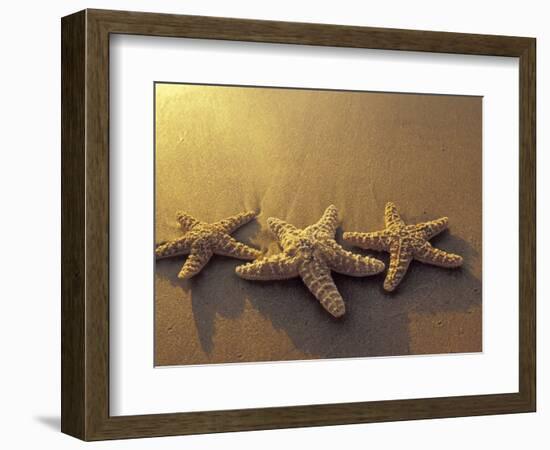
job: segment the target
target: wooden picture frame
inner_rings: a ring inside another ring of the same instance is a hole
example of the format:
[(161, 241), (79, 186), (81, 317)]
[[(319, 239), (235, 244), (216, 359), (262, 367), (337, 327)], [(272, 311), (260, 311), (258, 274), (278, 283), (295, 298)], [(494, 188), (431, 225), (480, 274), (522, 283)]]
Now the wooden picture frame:
[[(536, 334), (535, 330), (536, 270), (535, 246), (536, 242), (535, 81), (536, 40), (532, 38), (281, 22), (99, 10), (87, 10), (62, 18), (62, 364), (62, 432), (86, 440), (94, 440), (252, 430), (527, 412), (536, 411)], [(520, 164), (519, 240), (520, 244), (519, 279), (519, 391), (514, 393), (268, 408), (129, 416), (109, 416), (109, 35), (118, 33), (143, 35), (342, 47), (515, 57), (519, 58), (520, 100), (519, 104), (520, 130), (519, 152)]]

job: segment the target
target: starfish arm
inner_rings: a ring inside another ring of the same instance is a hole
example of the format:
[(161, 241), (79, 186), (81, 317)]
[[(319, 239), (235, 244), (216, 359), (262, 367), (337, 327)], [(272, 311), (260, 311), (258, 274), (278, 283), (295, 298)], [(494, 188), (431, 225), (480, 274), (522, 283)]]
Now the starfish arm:
[(240, 227), (254, 219), (256, 216), (255, 212), (250, 211), (248, 212), (240, 213), (229, 217), (219, 221), (213, 224), (222, 228), (225, 233), (230, 234), (237, 230)]
[(156, 246), (155, 254), (156, 259), (161, 259), (176, 256), (187, 254), (191, 251), (191, 247), (193, 242), (192, 238), (188, 236), (184, 236), (177, 239), (162, 243)]
[(334, 241), (330, 245), (330, 251), (325, 253), (328, 259), (331, 269), (339, 273), (359, 277), (377, 274), (381, 272), (386, 268), (383, 262), (377, 259), (360, 255), (347, 251)]
[(448, 227), (448, 217), (444, 217), (439, 219), (418, 224), (416, 227), (417, 230), (421, 235), (423, 239), (428, 240), (437, 235), (443, 231)]
[(337, 318), (343, 316), (345, 312), (345, 304), (332, 279), (329, 268), (324, 264), (316, 259), (300, 264), (299, 271), (300, 275), (303, 281), (310, 291), (327, 311), (333, 316)]
[(392, 202), (388, 202), (385, 207), (384, 217), (385, 223), (386, 228), (392, 226), (404, 226), (405, 224), (401, 218), (398, 212), (396, 205)]
[(343, 240), (346, 242), (364, 249), (370, 249), (380, 251), (389, 250), (390, 244), (390, 237), (388, 233), (384, 231), (379, 231), (375, 232), (364, 233), (358, 232), (343, 232)]
[(296, 257), (289, 257), (283, 253), (270, 256), (248, 264), (237, 266), (235, 270), (237, 275), (242, 278), (250, 280), (261, 280), (265, 281), (272, 280), (282, 280), (297, 277), (298, 275), (298, 263)]
[(225, 235), (223, 240), (221, 240), (215, 245), (214, 250), (216, 254), (242, 259), (248, 260), (252, 260), (257, 258), (261, 256), (261, 252), (238, 241), (228, 235)]
[(200, 248), (194, 247), (178, 275), (178, 278), (183, 279), (188, 279), (200, 272), (203, 267), (207, 264), (211, 257), (213, 253), (209, 248)]
[(453, 268), (461, 266), (463, 262), (462, 256), (456, 254), (448, 253), (442, 250), (433, 247), (430, 243), (426, 242), (425, 244), (415, 251), (414, 256), (418, 261), (441, 267), (449, 268)]
[(178, 223), (179, 223), (182, 230), (183, 231), (188, 231), (192, 229), (192, 228), (201, 222), (190, 215), (184, 212), (179, 211), (176, 215)]
[(298, 233), (298, 229), (292, 225), (278, 218), (271, 217), (267, 219), (267, 223), (269, 227), (272, 232), (283, 245), (285, 240), (288, 235), (294, 235)]
[(338, 213), (337, 209), (334, 205), (330, 205), (324, 212), (320, 220), (316, 223), (308, 228), (317, 230), (328, 235), (332, 238), (334, 236), (339, 223), (338, 218)]
[(392, 243), (390, 250), (390, 264), (384, 283), (384, 289), (388, 291), (394, 291), (396, 288), (402, 280), (406, 273), (409, 265), (413, 258), (412, 252), (407, 248), (398, 239)]

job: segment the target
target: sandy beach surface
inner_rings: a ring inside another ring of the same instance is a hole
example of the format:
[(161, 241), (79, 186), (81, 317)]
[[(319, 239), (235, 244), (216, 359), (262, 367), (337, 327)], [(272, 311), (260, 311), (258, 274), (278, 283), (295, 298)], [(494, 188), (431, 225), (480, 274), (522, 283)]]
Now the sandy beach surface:
[[(156, 242), (181, 236), (175, 216), (179, 209), (209, 223), (242, 211), (257, 210), (259, 217), (233, 234), (236, 238), (269, 254), (281, 251), (266, 225), (266, 218), (276, 216), (302, 228), (318, 220), (327, 205), (337, 205), (342, 223), (336, 237), (340, 244), (342, 231), (374, 231), (382, 228), (385, 202), (394, 201), (409, 224), (449, 216), (450, 228), (430, 242), (439, 248), (464, 256), (464, 267), (450, 270), (413, 262), (404, 281), (393, 294), (382, 290), (384, 274), (362, 278), (333, 274), (348, 309), (343, 319), (337, 321), (324, 311), (299, 279), (271, 282), (245, 281), (234, 275), (234, 268), (243, 261), (215, 255), (199, 275), (183, 282), (176, 277), (186, 258), (182, 257), (156, 262), (155, 276), (155, 365), (174, 365), (465, 352), (482, 351), (482, 98), (475, 97), (185, 85), (181, 84), (156, 84)], [(374, 255), (387, 263), (388, 254), (353, 249), (358, 253)]]

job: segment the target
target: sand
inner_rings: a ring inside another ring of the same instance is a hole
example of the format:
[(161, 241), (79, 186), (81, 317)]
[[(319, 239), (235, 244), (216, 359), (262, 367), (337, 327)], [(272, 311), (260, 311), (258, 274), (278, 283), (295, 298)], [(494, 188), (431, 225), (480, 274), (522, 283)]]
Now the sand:
[[(158, 261), (155, 272), (155, 365), (173, 365), (466, 352), (482, 351), (481, 325), (482, 309), (481, 279), (482, 207), (482, 99), (478, 97), (366, 93), (334, 91), (156, 84), (156, 241), (162, 241), (180, 236), (175, 216), (176, 210), (184, 210), (203, 221), (213, 221), (250, 209), (259, 211), (258, 219), (235, 232), (234, 237), (267, 253), (278, 253), (278, 245), (266, 227), (266, 219), (274, 215), (302, 228), (316, 221), (329, 204), (337, 205), (342, 221), (337, 236), (340, 241), (342, 231), (370, 231), (383, 228), (384, 203), (394, 201), (407, 222), (414, 223), (448, 215), (450, 228), (431, 242), (439, 248), (464, 256), (463, 268), (450, 270), (413, 262), (405, 279), (394, 294), (382, 290), (384, 274), (360, 279), (334, 274), (335, 281), (346, 302), (347, 314), (338, 321), (325, 312), (299, 279), (279, 282), (257, 282), (242, 280), (233, 273), (239, 260), (215, 256), (198, 276), (184, 282), (176, 277), (185, 258)], [(353, 249), (358, 252), (388, 260), (386, 254)]]

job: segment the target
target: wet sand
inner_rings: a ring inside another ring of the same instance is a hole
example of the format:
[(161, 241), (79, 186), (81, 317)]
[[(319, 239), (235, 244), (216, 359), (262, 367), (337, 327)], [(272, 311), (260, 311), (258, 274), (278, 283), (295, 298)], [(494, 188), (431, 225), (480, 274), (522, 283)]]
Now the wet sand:
[[(259, 210), (259, 218), (235, 232), (234, 237), (269, 254), (280, 251), (266, 224), (267, 217), (277, 216), (301, 228), (317, 221), (328, 204), (336, 204), (342, 220), (337, 236), (340, 241), (342, 231), (374, 231), (382, 228), (385, 202), (394, 201), (407, 222), (414, 223), (448, 215), (451, 227), (431, 241), (437, 247), (464, 256), (464, 267), (450, 270), (413, 262), (404, 281), (393, 294), (382, 291), (383, 274), (362, 279), (333, 274), (348, 309), (343, 319), (335, 320), (325, 312), (299, 279), (273, 282), (242, 281), (233, 270), (241, 261), (215, 255), (198, 276), (184, 282), (176, 277), (186, 258), (157, 261), (155, 273), (155, 365), (173, 365), (464, 352), (482, 351), (481, 327), (482, 151), (482, 98), (476, 97), (444, 96), (156, 84), (156, 242), (181, 236), (175, 217), (176, 210), (184, 210), (203, 221), (212, 222), (245, 210)], [(387, 254), (353, 249), (359, 253), (371, 254), (387, 262)]]

